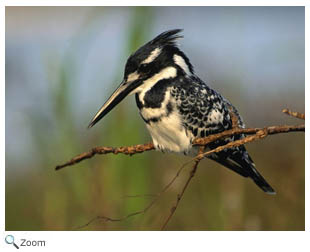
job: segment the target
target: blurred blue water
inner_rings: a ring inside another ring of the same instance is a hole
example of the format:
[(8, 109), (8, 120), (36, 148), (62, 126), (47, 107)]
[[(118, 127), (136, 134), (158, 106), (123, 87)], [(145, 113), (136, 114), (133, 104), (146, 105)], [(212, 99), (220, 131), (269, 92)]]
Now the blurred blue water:
[[(86, 7), (6, 7), (6, 154), (9, 162), (19, 162), (15, 157), (31, 162), (31, 157), (36, 151), (28, 125), (33, 113), (39, 114), (46, 120), (37, 126), (46, 128), (48, 134), (57, 134), (56, 126), (51, 109), (50, 93), (59, 81), (59, 70), (65, 63), (67, 71), (71, 72), (69, 101), (74, 113), (73, 117), (79, 131), (83, 131), (92, 116), (122, 79), (124, 66), (128, 55), (125, 55), (129, 26), (133, 13), (133, 8), (125, 7), (90, 8)], [(151, 38), (163, 31), (174, 28), (184, 28), (184, 39), (180, 41), (181, 47), (190, 58), (198, 75), (236, 104), (246, 116), (249, 121), (261, 121), (260, 112), (254, 110), (261, 105), (263, 110), (268, 106), (277, 111), (285, 105), (303, 111), (304, 105), (304, 67), (305, 44), (304, 7), (153, 7), (154, 26), (149, 32)], [(135, 109), (134, 101), (130, 101), (130, 110)]]

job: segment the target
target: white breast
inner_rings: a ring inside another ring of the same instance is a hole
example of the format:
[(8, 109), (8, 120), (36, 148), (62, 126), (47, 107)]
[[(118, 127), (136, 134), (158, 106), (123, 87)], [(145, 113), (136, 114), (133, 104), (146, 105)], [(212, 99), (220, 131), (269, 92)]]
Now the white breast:
[[(188, 153), (191, 149), (191, 140), (194, 138), (191, 132), (187, 131), (183, 126), (179, 115), (175, 109), (169, 116), (162, 117), (159, 121), (155, 122), (150, 121), (147, 125), (147, 129), (148, 129), (152, 138), (155, 148), (164, 151), (171, 152), (184, 153)], [(147, 113), (147, 109), (145, 109), (145, 114)]]

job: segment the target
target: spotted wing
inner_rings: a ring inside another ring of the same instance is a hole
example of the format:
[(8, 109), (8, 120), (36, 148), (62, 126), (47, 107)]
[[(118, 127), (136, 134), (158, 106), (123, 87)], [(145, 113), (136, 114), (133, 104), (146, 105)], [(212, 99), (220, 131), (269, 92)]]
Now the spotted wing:
[[(237, 110), (228, 101), (215, 91), (210, 88), (197, 78), (181, 80), (179, 85), (175, 86), (172, 90), (172, 96), (175, 97), (178, 108), (183, 120), (184, 127), (195, 137), (203, 137), (224, 131), (232, 128), (232, 123), (229, 111), (231, 107), (238, 118), (238, 125), (243, 128), (244, 124)], [(275, 193), (273, 189), (259, 173), (256, 169), (255, 165), (244, 146), (240, 146), (233, 148), (227, 149), (219, 153), (215, 153), (211, 156), (209, 158), (232, 170), (242, 176), (249, 177), (264, 191), (271, 194)], [(243, 138), (243, 135), (235, 135), (212, 143), (208, 146), (211, 150), (226, 143)]]

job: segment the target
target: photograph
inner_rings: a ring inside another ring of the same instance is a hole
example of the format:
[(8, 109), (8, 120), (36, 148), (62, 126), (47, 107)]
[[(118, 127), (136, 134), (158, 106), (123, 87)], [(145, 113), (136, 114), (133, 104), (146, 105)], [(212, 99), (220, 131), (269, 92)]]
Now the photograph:
[[(6, 243), (21, 247), (21, 242), (15, 243), (12, 231), (305, 231), (305, 6), (5, 6), (5, 219)], [(37, 240), (36, 246), (43, 246), (43, 240)]]

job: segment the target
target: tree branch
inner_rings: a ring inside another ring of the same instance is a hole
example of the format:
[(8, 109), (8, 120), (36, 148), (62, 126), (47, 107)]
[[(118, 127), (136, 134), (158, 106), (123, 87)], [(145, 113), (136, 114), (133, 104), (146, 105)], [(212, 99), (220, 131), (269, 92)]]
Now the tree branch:
[(132, 155), (140, 153), (147, 151), (153, 150), (155, 149), (153, 144), (152, 143), (148, 143), (146, 144), (141, 144), (132, 146), (118, 147), (95, 147), (90, 150), (90, 151), (82, 153), (76, 156), (67, 162), (61, 165), (56, 166), (55, 170), (58, 170), (67, 166), (71, 166), (82, 161), (86, 159), (92, 158), (94, 155), (99, 154), (108, 154), (110, 153), (117, 154), (121, 153), (127, 155)]
[[(230, 111), (232, 122), (232, 129), (224, 131), (220, 133), (207, 136), (208, 137), (194, 139), (193, 146), (200, 146), (199, 152), (194, 158), (182, 165), (182, 166), (170, 182), (164, 187), (162, 191), (154, 196), (155, 198), (143, 209), (139, 211), (131, 213), (121, 218), (112, 218), (104, 216), (97, 216), (84, 225), (78, 227), (79, 229), (86, 227), (96, 220), (101, 219), (105, 221), (122, 221), (136, 215), (143, 214), (150, 209), (163, 193), (167, 191), (177, 178), (186, 165), (194, 161), (194, 164), (187, 180), (182, 189), (181, 193), (177, 195), (177, 200), (174, 206), (170, 209), (170, 213), (161, 228), (161, 231), (165, 229), (168, 223), (174, 214), (189, 184), (196, 172), (199, 164), (202, 159), (211, 154), (216, 152), (220, 152), (226, 149), (236, 147), (257, 140), (261, 139), (274, 134), (294, 132), (305, 132), (305, 124), (297, 125), (291, 125), (271, 126), (263, 128), (238, 128), (238, 119), (232, 111)], [(110, 154), (108, 153), (119, 154), (132, 155), (156, 149), (152, 143), (148, 143), (146, 144), (141, 144), (132, 146), (118, 147), (117, 148), (111, 147), (96, 147), (87, 152), (82, 153), (76, 156), (64, 164), (56, 166), (56, 170), (79, 163), (83, 160), (91, 158), (97, 154)], [(226, 144), (206, 152), (203, 151), (207, 145), (220, 139), (239, 134), (248, 135), (243, 138)], [(297, 112), (293, 112), (288, 109), (283, 109), (282, 112), (294, 117), (305, 120), (305, 115)], [(142, 195), (138, 195), (137, 197)]]
[(305, 114), (304, 114), (297, 112), (293, 112), (288, 109), (283, 109), (282, 112), (286, 114), (300, 119), (305, 120)]
[[(302, 125), (290, 126), (285, 125), (281, 126), (272, 126), (264, 128), (245, 128), (247, 129), (240, 128), (236, 128), (218, 133), (219, 134), (210, 135), (204, 138), (198, 138), (193, 141), (193, 146), (204, 146), (213, 142), (220, 139), (230, 136), (238, 134), (243, 134), (248, 135), (255, 134), (260, 131), (266, 131), (268, 135), (292, 132), (305, 131), (305, 124), (300, 124)], [(92, 158), (95, 154), (110, 154), (108, 153), (119, 154), (132, 155), (148, 151), (155, 150), (154, 144), (150, 143), (145, 144), (141, 144), (132, 146), (120, 147), (93, 147), (90, 151), (82, 153), (76, 156), (67, 162), (61, 165), (57, 165), (55, 169), (57, 170), (61, 169), (65, 167), (74, 165), (86, 159)], [(235, 147), (232, 144), (231, 147)], [(234, 144), (234, 142), (231, 143)]]

